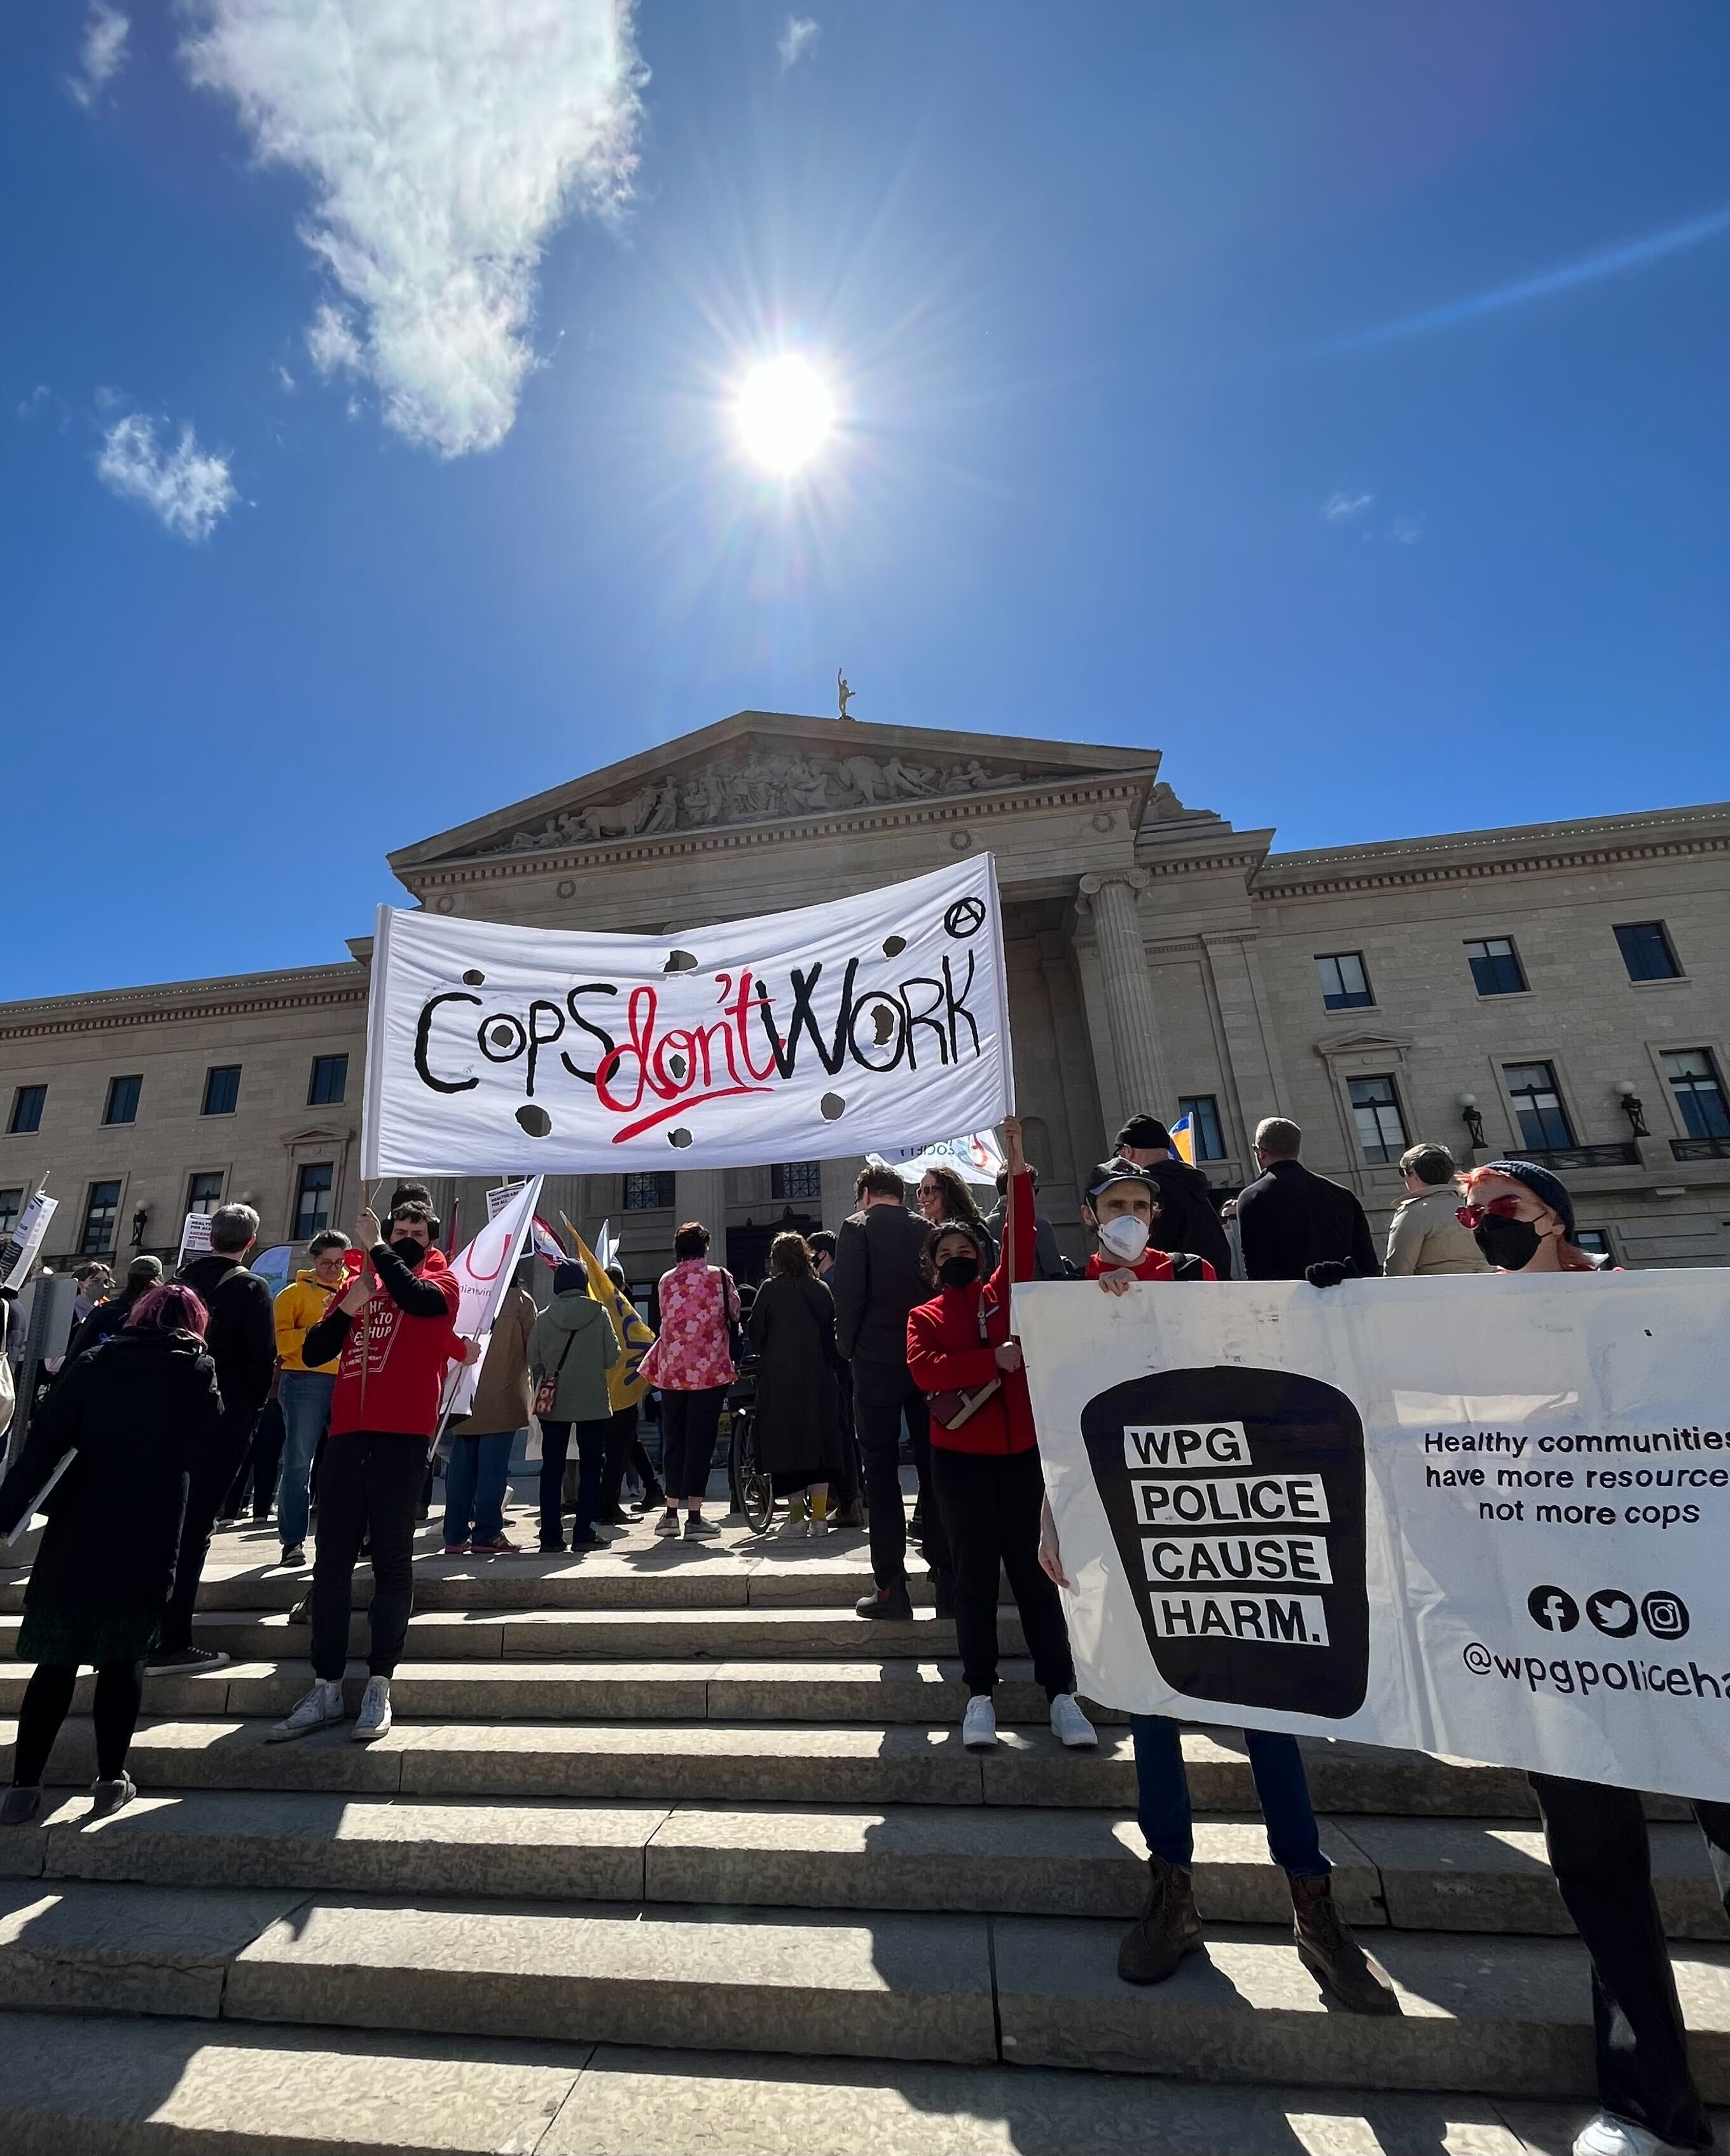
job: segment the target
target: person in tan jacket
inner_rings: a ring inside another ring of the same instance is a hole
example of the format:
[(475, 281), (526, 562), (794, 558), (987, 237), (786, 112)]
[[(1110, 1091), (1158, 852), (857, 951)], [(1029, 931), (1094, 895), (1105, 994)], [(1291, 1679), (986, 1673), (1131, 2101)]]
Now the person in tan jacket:
[(512, 1439), (529, 1424), (532, 1402), (528, 1367), (528, 1344), (538, 1312), (524, 1281), (529, 1267), (526, 1261), (502, 1300), (480, 1368), (471, 1410), (466, 1418), (453, 1420), (443, 1537), (445, 1556), (518, 1554), (504, 1532), (504, 1507)]
[(1489, 1270), (1472, 1235), (1456, 1219), (1461, 1199), (1454, 1182), (1458, 1166), (1447, 1147), (1427, 1142), (1409, 1148), (1399, 1162), (1409, 1196), (1394, 1212), (1389, 1229), (1384, 1270), (1388, 1276), (1481, 1273)]

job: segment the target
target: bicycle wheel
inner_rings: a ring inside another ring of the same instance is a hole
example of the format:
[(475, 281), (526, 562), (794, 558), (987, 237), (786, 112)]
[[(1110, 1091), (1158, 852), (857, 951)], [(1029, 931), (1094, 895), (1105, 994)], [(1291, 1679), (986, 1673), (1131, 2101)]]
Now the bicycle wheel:
[(761, 1463), (757, 1451), (754, 1412), (746, 1410), (735, 1421), (735, 1455), (739, 1507), (751, 1528), (759, 1534), (767, 1529), (776, 1509), (772, 1476)]

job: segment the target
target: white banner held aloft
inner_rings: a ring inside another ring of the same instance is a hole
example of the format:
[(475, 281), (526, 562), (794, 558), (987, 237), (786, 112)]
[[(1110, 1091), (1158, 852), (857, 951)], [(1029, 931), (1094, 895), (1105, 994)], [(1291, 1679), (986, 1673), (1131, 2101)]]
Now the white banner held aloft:
[(202, 1255), (211, 1251), (211, 1215), (208, 1211), (191, 1211), (185, 1216), (177, 1260), (177, 1266), (189, 1255)]
[(967, 1181), (994, 1187), (997, 1174), (1004, 1168), (1004, 1157), (993, 1132), (985, 1131), (959, 1137), (928, 1142), (924, 1144), (869, 1155), (871, 1166), (893, 1166), (906, 1182), (917, 1183), (927, 1169), (934, 1166), (950, 1166)]
[(0, 1286), (14, 1291), (23, 1286), (41, 1249), (49, 1226), (59, 1203), (39, 1189), (32, 1198), (0, 1249)]
[(537, 1174), (509, 1192), (507, 1203), (491, 1213), (486, 1225), (451, 1260), (451, 1272), (459, 1283), (461, 1300), (453, 1327), (460, 1337), (478, 1340), (484, 1353), (473, 1364), (452, 1364), (448, 1371), (441, 1413), (445, 1415), (466, 1414), (471, 1409), (485, 1354), (502, 1300), (528, 1242), (542, 1179)]
[(1351, 1282), (1324, 1292), (1300, 1283), (1139, 1284), (1118, 1300), (1086, 1283), (1018, 1287), (1014, 1303), (1063, 1561), (1074, 1589), (1065, 1599), (1083, 1693), (1118, 1708), (1429, 1751), (1679, 1795), (1730, 1799), (1730, 1433), (1718, 1345), (1730, 1324), (1730, 1274), (1670, 1271), (1548, 1278), (1491, 1276)]
[(860, 1154), (903, 1142), (909, 1130), (987, 1127), (1014, 1108), (1006, 988), (994, 865), (986, 855), (950, 870), (819, 906), (659, 937), (525, 927), (380, 908), (374, 950), (362, 1140), (364, 1175), (624, 1172)]

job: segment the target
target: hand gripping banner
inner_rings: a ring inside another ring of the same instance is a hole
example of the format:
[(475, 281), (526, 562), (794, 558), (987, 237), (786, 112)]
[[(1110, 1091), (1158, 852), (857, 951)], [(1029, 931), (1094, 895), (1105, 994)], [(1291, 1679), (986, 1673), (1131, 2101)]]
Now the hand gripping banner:
[(986, 1128), (1014, 1108), (1006, 988), (994, 863), (987, 855), (959, 867), (819, 906), (660, 937), (540, 929), (380, 908), (373, 955), (362, 1144), (365, 1177), (636, 1171), (860, 1155), (944, 1131)]
[(1046, 1479), (1070, 1591), (1065, 1599), (1082, 1693), (1103, 1705), (1176, 1717), (1353, 1739), (1693, 1797), (1730, 1799), (1730, 1414), (1721, 1344), (1730, 1328), (1730, 1274), (1668, 1270), (1551, 1278), (1486, 1276), (1350, 1282), (1325, 1292), (1301, 1283), (1137, 1284), (1120, 1301), (1086, 1283), (1019, 1286), (1014, 1297)]

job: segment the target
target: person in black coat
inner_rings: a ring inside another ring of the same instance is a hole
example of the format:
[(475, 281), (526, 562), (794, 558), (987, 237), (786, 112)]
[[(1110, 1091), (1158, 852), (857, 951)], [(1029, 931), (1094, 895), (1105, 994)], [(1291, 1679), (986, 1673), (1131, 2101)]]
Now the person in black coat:
[(131, 1260), (123, 1291), (96, 1305), (72, 1332), (62, 1364), (62, 1374), (79, 1358), (124, 1328), (139, 1299), (162, 1281), (164, 1272), (161, 1260), (144, 1253)]
[(63, 1460), (71, 1459), (45, 1501), (47, 1522), (26, 1590), (17, 1657), (36, 1664), (19, 1712), (13, 1786), (0, 1804), (0, 1825), (27, 1825), (40, 1810), (42, 1776), (73, 1697), (80, 1664), (96, 1666), (94, 1712), (98, 1771), (93, 1816), (119, 1808), (136, 1793), (124, 1766), (141, 1707), (145, 1660), (156, 1640), (174, 1578), (191, 1460), (216, 1437), (223, 1412), (213, 1363), (204, 1347), (207, 1313), (198, 1296), (173, 1283), (139, 1299), (125, 1328), (73, 1364), (33, 1418), (23, 1447), (0, 1489), (0, 1535), (16, 1529)]
[(770, 1275), (759, 1286), (750, 1312), (748, 1332), (758, 1355), (755, 1424), (757, 1453), (778, 1496), (806, 1495), (806, 1502), (791, 1504), (783, 1534), (822, 1534), (827, 1513), (829, 1484), (839, 1466), (834, 1456), (838, 1399), (834, 1305), (829, 1291), (815, 1276), (810, 1250), (801, 1235), (789, 1231), (775, 1236), (769, 1252)]
[(1268, 1118), (1257, 1127), (1255, 1144), (1255, 1162), (1264, 1173), (1241, 1192), (1236, 1204), (1246, 1275), (1251, 1280), (1304, 1279), (1319, 1265), (1327, 1268), (1334, 1281), (1349, 1272), (1361, 1277), (1379, 1276), (1382, 1268), (1363, 1208), (1353, 1192), (1303, 1168), (1297, 1157), (1302, 1136), (1298, 1126), (1283, 1118)]
[(1175, 1155), (1168, 1127), (1149, 1114), (1133, 1116), (1118, 1133), (1115, 1144), (1117, 1157), (1144, 1171), (1153, 1185), (1158, 1204), (1149, 1238), (1149, 1246), (1172, 1254), (1189, 1252), (1210, 1263), (1219, 1280), (1231, 1278), (1232, 1264), (1229, 1244), (1205, 1175)]

